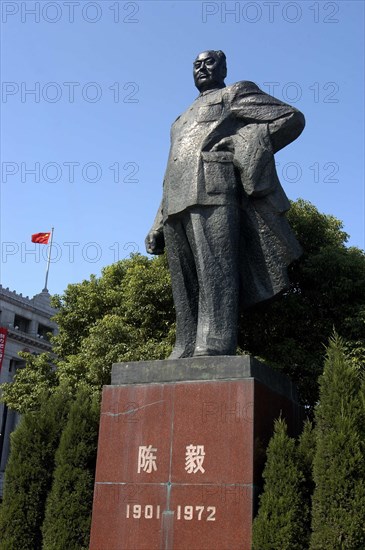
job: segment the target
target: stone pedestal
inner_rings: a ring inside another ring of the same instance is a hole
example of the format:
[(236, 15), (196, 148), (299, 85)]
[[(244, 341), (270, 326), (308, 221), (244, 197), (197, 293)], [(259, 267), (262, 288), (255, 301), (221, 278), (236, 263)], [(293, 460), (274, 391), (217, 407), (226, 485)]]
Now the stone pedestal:
[(297, 432), (301, 414), (294, 387), (288, 379), (248, 356), (184, 358), (176, 361), (157, 361), (117, 364), (113, 366), (112, 385), (104, 387), (102, 405), (92, 523), (90, 550), (250, 550), (252, 525), (257, 492), (265, 458), (265, 448), (272, 433), (274, 420), (281, 414), (286, 418), (291, 432)]

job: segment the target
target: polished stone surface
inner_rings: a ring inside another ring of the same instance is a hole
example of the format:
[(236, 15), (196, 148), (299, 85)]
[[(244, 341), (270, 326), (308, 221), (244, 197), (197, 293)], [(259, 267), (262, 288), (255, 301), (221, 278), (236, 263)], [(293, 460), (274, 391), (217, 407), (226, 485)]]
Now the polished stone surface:
[[(106, 386), (103, 393), (90, 550), (226, 550), (249, 550), (251, 546), (251, 527), (264, 456), (264, 450), (272, 431), (274, 419), (281, 414), (288, 419), (290, 431), (294, 432), (300, 416), (299, 406), (285, 393), (291, 384), (285, 378), (250, 358), (221, 357), (223, 363), (228, 360), (226, 372), (229, 379), (194, 380), (142, 383)], [(179, 361), (182, 371), (193, 373), (203, 364), (205, 373), (216, 370), (219, 357), (194, 359), (195, 370), (185, 360)], [(131, 363), (117, 365), (119, 378), (123, 369), (130, 374)], [(281, 384), (270, 388), (269, 380), (275, 380), (278, 375)], [(153, 362), (147, 362), (143, 367), (153, 371)], [(155, 361), (156, 370), (163, 362)], [(237, 373), (241, 364), (241, 378)]]
[(253, 378), (269, 386), (277, 392), (288, 397), (294, 401), (298, 400), (295, 386), (288, 377), (276, 371), (249, 355), (238, 355), (236, 356), (226, 356), (196, 357), (173, 360), (144, 361), (117, 363), (113, 364), (111, 381), (112, 385), (129, 384), (152, 383), (205, 380), (223, 380)]

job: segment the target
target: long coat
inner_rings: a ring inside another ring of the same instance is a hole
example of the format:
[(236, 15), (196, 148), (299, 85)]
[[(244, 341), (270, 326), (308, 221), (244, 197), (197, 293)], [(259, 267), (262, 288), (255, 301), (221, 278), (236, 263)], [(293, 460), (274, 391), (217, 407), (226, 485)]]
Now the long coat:
[(171, 147), (164, 180), (163, 198), (152, 229), (162, 233), (164, 224), (169, 217), (176, 216), (193, 206), (211, 206), (238, 203), (242, 209), (240, 255), (241, 305), (246, 307), (271, 298), (288, 286), (287, 266), (301, 255), (301, 249), (284, 215), (290, 205), (279, 181), (275, 167), (274, 154), (299, 136), (304, 127), (304, 116), (298, 110), (263, 92), (253, 82), (243, 81), (227, 87), (200, 94), (187, 111), (177, 118), (171, 129)]

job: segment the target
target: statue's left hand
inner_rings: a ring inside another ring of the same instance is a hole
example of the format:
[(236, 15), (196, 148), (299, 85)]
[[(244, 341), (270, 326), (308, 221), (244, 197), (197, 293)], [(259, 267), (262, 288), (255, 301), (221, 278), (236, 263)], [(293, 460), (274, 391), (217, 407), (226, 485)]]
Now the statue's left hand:
[(151, 230), (147, 236), (145, 240), (146, 251), (150, 254), (159, 255), (163, 254), (165, 246), (163, 231), (159, 231)]

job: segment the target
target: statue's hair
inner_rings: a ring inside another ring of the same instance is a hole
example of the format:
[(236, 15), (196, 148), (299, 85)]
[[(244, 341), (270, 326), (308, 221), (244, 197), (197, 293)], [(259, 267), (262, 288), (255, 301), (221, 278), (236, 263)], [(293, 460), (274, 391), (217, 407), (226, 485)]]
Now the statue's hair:
[(226, 57), (223, 51), (221, 50), (213, 50), (213, 51), (221, 64), (226, 68), (227, 68), (226, 59)]
[(215, 50), (213, 51), (218, 59), (221, 68), (223, 79), (225, 79), (227, 75), (227, 68), (226, 57), (223, 51), (221, 50)]

